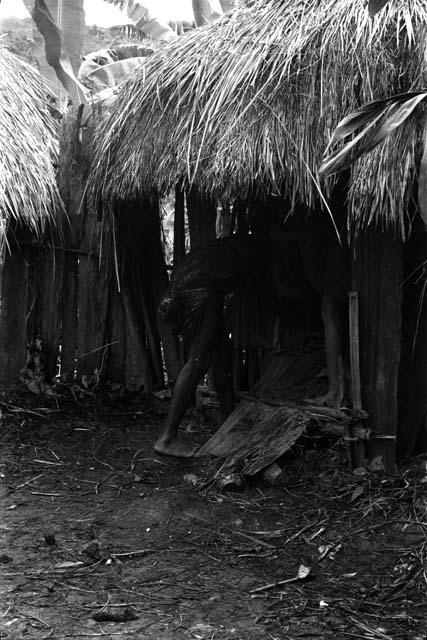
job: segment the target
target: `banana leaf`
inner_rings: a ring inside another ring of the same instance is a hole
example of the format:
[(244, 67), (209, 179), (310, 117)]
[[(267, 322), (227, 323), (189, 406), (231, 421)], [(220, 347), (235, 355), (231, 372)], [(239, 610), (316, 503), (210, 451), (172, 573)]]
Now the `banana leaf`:
[(74, 104), (87, 103), (86, 90), (80, 83), (75, 76), (68, 56), (65, 52), (62, 45), (61, 33), (44, 0), (35, 0), (34, 5), (31, 11), (31, 15), (39, 31), (43, 35), (45, 42), (45, 53), (47, 62), (54, 70), (59, 80), (66, 90), (71, 99)]
[[(427, 98), (427, 90), (395, 95), (385, 100), (378, 100), (363, 106), (340, 121), (332, 137), (327, 149), (363, 128), (348, 142), (328, 155), (324, 160), (319, 170), (319, 175), (328, 176), (342, 171), (348, 168), (359, 158), (370, 151), (406, 121), (418, 105)], [(424, 125), (423, 141), (424, 147), (419, 169), (418, 182), (418, 201), (422, 219), (427, 227), (427, 119)]]
[(319, 174), (326, 176), (345, 170), (363, 155), (370, 151), (394, 131), (411, 115), (414, 110), (427, 96), (427, 91), (420, 91), (400, 94), (384, 100), (380, 100), (367, 104), (345, 117), (338, 125), (327, 148), (328, 151), (331, 146), (353, 134), (363, 127), (355, 137), (328, 155), (324, 160), (319, 170)]

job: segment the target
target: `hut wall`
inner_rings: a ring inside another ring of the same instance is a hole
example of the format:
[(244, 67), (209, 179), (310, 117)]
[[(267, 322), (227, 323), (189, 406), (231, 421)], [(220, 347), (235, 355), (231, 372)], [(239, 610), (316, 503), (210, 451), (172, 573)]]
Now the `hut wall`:
[(398, 414), (397, 394), (398, 390), (398, 378), (401, 350), (402, 264), (402, 242), (390, 231), (382, 231), (371, 226), (359, 236), (355, 242), (355, 260), (353, 266), (353, 288), (359, 292), (360, 351), (362, 394), (362, 406), (370, 415), (370, 425), (374, 433), (367, 452), (370, 459), (381, 455), (384, 466), (388, 472), (394, 471)]
[(26, 365), (27, 349), (27, 324), (29, 281), (29, 271), (27, 257), (24, 249), (20, 249), (14, 244), (11, 252), (6, 253), (3, 269), (0, 275), (2, 279), (0, 307), (0, 384), (9, 384), (18, 380), (20, 372)]
[(61, 228), (48, 231), (44, 242), (38, 243), (31, 237), (18, 237), (2, 271), (3, 288), (1, 298), (0, 329), (0, 381), (5, 384), (15, 383), (26, 364), (31, 343), (41, 344), (42, 353), (44, 381), (50, 383), (52, 377), (61, 373), (61, 382), (86, 386), (96, 386), (100, 378), (136, 391), (150, 392), (154, 385), (163, 385), (165, 381), (165, 360), (168, 377), (175, 379), (181, 369), (176, 338), (160, 319), (157, 313), (158, 304), (169, 283), (163, 253), (159, 208), (156, 197), (125, 205), (118, 211), (120, 223), (116, 246), (104, 242), (103, 227), (104, 222), (85, 200), (84, 192), (90, 157), (91, 131), (83, 109), (72, 111), (64, 119), (61, 140), (61, 160), (58, 179), (60, 191), (68, 215)]
[(399, 388), (398, 451), (399, 455), (404, 456), (427, 449), (427, 285), (424, 266), (427, 260), (427, 235), (425, 227), (420, 218), (415, 221), (413, 230), (404, 250), (404, 277), (402, 323), (402, 353), (399, 377)]

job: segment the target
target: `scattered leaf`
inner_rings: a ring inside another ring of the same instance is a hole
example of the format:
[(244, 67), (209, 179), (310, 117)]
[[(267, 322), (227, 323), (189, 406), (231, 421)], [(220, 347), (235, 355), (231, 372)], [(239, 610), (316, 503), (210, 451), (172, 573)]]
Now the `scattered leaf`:
[(382, 460), (382, 456), (381, 455), (376, 457), (369, 462), (369, 466), (370, 470), (374, 472), (377, 471), (383, 471), (384, 469), (384, 465)]
[(357, 476), (364, 476), (368, 473), (366, 468), (364, 467), (359, 467), (353, 470), (353, 474)]
[(81, 567), (85, 565), (85, 563), (81, 561), (74, 562), (68, 561), (69, 562), (64, 562), (56, 565), (55, 564), (54, 569), (60, 570), (61, 569), (68, 569)]
[(304, 579), (310, 574), (311, 570), (311, 567), (301, 564), (299, 567), (297, 576), (299, 580)]
[(190, 473), (189, 474), (185, 474), (183, 478), (184, 482), (186, 482), (191, 484), (194, 486), (196, 486), (199, 482), (200, 480), (198, 476), (194, 474)]
[(364, 493), (365, 488), (364, 485), (358, 484), (360, 485), (357, 485), (352, 494), (350, 500), (350, 502), (353, 502)]

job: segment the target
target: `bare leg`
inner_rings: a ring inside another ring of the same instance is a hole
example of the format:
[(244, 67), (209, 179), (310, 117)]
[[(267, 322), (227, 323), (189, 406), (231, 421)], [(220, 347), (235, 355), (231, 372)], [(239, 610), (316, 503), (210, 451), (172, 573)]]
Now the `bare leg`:
[(212, 363), (214, 351), (217, 347), (218, 334), (222, 321), (217, 308), (214, 302), (208, 301), (205, 310), (191, 343), (188, 360), (179, 374), (173, 393), (164, 431), (157, 441), (154, 448), (157, 452), (178, 457), (191, 457), (196, 449), (178, 440), (178, 427), (190, 403), (200, 379), (205, 375)]
[(324, 396), (315, 399), (314, 402), (336, 408), (340, 407), (344, 394), (344, 380), (342, 346), (342, 332), (343, 332), (341, 315), (342, 311), (342, 304), (339, 300), (327, 295), (323, 295), (322, 300), (322, 316), (324, 327), (326, 357), (329, 385), (328, 393)]

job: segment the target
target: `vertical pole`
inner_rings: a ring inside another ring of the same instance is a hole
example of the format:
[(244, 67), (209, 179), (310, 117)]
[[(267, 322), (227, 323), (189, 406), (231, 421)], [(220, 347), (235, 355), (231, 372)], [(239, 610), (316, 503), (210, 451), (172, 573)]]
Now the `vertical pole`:
[[(362, 410), (360, 367), (359, 323), (359, 304), (357, 291), (353, 291), (349, 293), (349, 326), (350, 348), (351, 387), (352, 403), (353, 410)], [(351, 452), (352, 463), (353, 467), (360, 467), (363, 463), (366, 455), (364, 443), (359, 440), (354, 442)]]
[(185, 217), (184, 194), (181, 183), (178, 183), (175, 188), (175, 204), (174, 227), (173, 250), (173, 263), (174, 267), (178, 266), (181, 263), (185, 256)]
[(402, 276), (402, 240), (391, 230), (384, 231), (371, 225), (359, 235), (355, 242), (355, 261), (353, 265), (354, 287), (359, 292), (360, 314), (361, 393), (363, 406), (369, 414), (373, 436), (367, 443), (367, 457), (371, 459), (381, 456), (382, 462), (387, 472), (394, 472), (395, 466), (397, 422), (397, 388), (401, 346)]

